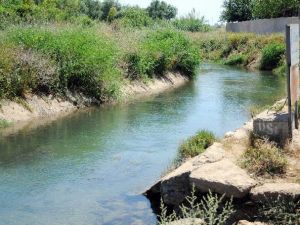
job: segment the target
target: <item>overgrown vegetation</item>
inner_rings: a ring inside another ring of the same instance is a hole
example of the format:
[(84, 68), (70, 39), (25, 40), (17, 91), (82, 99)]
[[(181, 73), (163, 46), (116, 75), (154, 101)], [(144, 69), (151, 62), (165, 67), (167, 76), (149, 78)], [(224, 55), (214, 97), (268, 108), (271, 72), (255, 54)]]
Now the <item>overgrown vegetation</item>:
[(175, 221), (182, 219), (199, 219), (203, 220), (204, 224), (213, 225), (221, 225), (225, 224), (230, 217), (235, 211), (231, 200), (227, 201), (224, 199), (224, 195), (220, 197), (217, 195), (210, 192), (199, 201), (195, 193), (195, 188), (193, 187), (191, 195), (186, 198), (187, 204), (180, 205), (180, 212), (176, 214), (175, 212), (168, 214), (168, 210), (161, 199), (161, 213), (159, 217), (159, 224), (163, 225)]
[(207, 148), (213, 144), (216, 139), (213, 133), (205, 130), (203, 130), (199, 132), (194, 136), (188, 139), (180, 146), (179, 151), (181, 157), (184, 158), (193, 157), (198, 155), (204, 152), (206, 148)]
[(259, 210), (259, 217), (261, 220), (271, 224), (278, 225), (293, 225), (300, 224), (300, 201), (296, 201), (292, 199), (290, 199), (284, 198), (280, 196), (276, 199), (270, 199), (266, 202), (265, 203), (261, 203)]
[(286, 172), (287, 168), (287, 158), (279, 148), (277, 148), (275, 144), (266, 140), (257, 139), (254, 142), (252, 147), (248, 148), (245, 152), (242, 157), (241, 162), (242, 167), (247, 169), (251, 173), (257, 176), (264, 176), (268, 175), (271, 176), (282, 175)]
[(262, 52), (262, 56), (260, 64), (260, 69), (267, 70), (272, 70), (278, 67), (279, 66), (285, 52), (285, 48), (284, 44), (280, 43), (270, 43), (263, 48)]
[(197, 49), (193, 47), (190, 41), (181, 33), (171, 30), (165, 30), (163, 31), (151, 32), (142, 42), (139, 47), (137, 51), (133, 53), (128, 55), (129, 69), (131, 78), (140, 78), (145, 76), (149, 77), (153, 77), (156, 75), (164, 75), (167, 71), (178, 70), (191, 77), (195, 75), (196, 69), (199, 62), (199, 53)]
[(195, 9), (194, 9), (185, 17), (183, 17), (179, 19), (177, 19), (173, 21), (173, 25), (178, 29), (186, 31), (195, 32), (206, 32), (210, 31), (211, 28), (210, 27), (205, 20), (205, 18), (200, 16), (197, 16)]
[(5, 97), (10, 97), (23, 96), (26, 92), (61, 93), (67, 90), (82, 92), (83, 94), (103, 100), (110, 97), (116, 97), (121, 74), (117, 67), (118, 50), (109, 38), (99, 36), (90, 29), (83, 29), (70, 27), (57, 30), (51, 30), (46, 28), (30, 27), (26, 28), (14, 28), (7, 33), (7, 39), (2, 42), (4, 46), (9, 45), (14, 47), (10, 53), (9, 58), (6, 63), (1, 66), (6, 68), (1, 75), (1, 88), (4, 92)]
[(65, 94), (68, 90), (79, 92), (103, 102), (118, 98), (120, 94), (120, 88), (125, 79), (147, 79), (165, 75), (166, 72), (174, 70), (182, 72), (188, 76), (193, 77), (200, 60), (199, 51), (182, 30), (198, 31), (199, 29), (208, 30), (208, 26), (203, 18), (198, 19), (194, 12), (192, 25), (188, 27), (181, 25), (181, 19), (169, 21), (177, 15), (177, 8), (162, 1), (155, 0), (145, 9), (137, 7), (124, 6), (115, 0), (78, 0), (74, 1), (68, 0), (0, 0), (0, 16), (1, 20), (0, 47), (0, 98), (13, 98), (24, 97), (27, 93), (48, 94)]
[(200, 49), (201, 56), (204, 60), (208, 60), (221, 63), (228, 65), (239, 65), (251, 68), (268, 70), (272, 70), (279, 74), (284, 74), (286, 65), (285, 60), (284, 39), (283, 35), (260, 35), (241, 33), (233, 33), (212, 32), (208, 33), (200, 33), (190, 34), (190, 36), (193, 41)]
[[(118, 35), (130, 35), (129, 32), (123, 31), (112, 34), (103, 29), (85, 28), (70, 25), (58, 27), (25, 27), (16, 27), (8, 30), (0, 43), (1, 48), (0, 79), (0, 98), (12, 98), (24, 95), (29, 92), (51, 94), (64, 93), (68, 90), (80, 92), (88, 96), (93, 97), (101, 101), (107, 101), (118, 97), (122, 80), (125, 76), (133, 79), (152, 78), (156, 76), (164, 75), (167, 71), (178, 70), (189, 76), (193, 76), (199, 63), (199, 55), (197, 50), (184, 34), (175, 30), (165, 29), (144, 31), (145, 35), (136, 39), (137, 43), (132, 43), (125, 39), (120, 40)], [(127, 41), (126, 45), (131, 45), (132, 49), (123, 48), (123, 41)]]

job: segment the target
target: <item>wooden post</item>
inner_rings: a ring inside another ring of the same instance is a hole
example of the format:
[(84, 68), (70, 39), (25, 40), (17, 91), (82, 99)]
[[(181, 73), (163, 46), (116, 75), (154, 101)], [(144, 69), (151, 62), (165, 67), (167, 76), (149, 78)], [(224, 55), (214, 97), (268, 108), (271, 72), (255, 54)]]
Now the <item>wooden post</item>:
[(287, 67), (287, 81), (288, 103), (288, 110), (289, 116), (288, 120), (289, 126), (289, 133), (291, 139), (292, 137), (292, 133), (294, 126), (297, 130), (299, 126), (298, 121), (298, 109), (299, 87), (299, 24), (291, 24), (286, 26), (286, 41)]

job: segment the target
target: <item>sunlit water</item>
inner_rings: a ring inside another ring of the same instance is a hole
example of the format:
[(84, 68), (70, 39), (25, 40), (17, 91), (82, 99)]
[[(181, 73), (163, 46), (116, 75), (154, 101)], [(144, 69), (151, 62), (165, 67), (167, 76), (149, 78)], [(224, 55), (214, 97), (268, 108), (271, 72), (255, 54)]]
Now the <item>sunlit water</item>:
[(0, 225), (74, 225), (109, 224), (155, 224), (157, 218), (152, 212), (149, 201), (140, 194), (154, 183), (175, 157), (178, 146), (185, 139), (201, 129), (207, 129), (212, 131), (220, 137), (226, 132), (237, 128), (250, 118), (249, 107), (253, 105), (262, 105), (269, 104), (285, 95), (285, 79), (266, 74), (244, 71), (216, 65), (203, 65), (196, 80), (178, 89), (153, 97), (140, 100), (130, 104), (86, 110), (34, 129), (24, 129), (17, 134), (6, 137), (0, 137)]

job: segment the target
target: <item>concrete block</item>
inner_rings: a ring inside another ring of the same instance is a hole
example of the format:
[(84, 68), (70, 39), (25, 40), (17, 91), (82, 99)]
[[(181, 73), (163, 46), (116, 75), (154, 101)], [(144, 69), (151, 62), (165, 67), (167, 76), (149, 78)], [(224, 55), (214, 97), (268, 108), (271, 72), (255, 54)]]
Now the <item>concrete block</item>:
[(253, 128), (254, 134), (258, 135), (258, 136), (267, 138), (270, 140), (275, 141), (281, 143), (283, 143), (290, 137), (289, 134), (288, 113), (271, 113), (269, 114), (266, 112), (259, 115), (254, 120), (253, 124)]

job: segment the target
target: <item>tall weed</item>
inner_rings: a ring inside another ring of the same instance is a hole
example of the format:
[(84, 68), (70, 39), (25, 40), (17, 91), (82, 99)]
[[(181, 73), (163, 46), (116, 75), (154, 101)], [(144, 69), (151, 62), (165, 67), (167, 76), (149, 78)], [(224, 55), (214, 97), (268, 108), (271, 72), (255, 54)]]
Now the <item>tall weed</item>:
[(75, 90), (104, 101), (112, 97), (116, 97), (118, 93), (118, 84), (120, 80), (120, 73), (117, 67), (118, 57), (118, 50), (111, 40), (103, 36), (99, 36), (90, 29), (73, 28), (56, 30), (54, 29), (28, 28), (18, 28), (14, 29), (9, 32), (9, 41), (15, 44), (21, 44), (22, 47), (29, 50), (32, 49), (49, 57), (57, 63), (59, 75), (59, 86), (60, 90), (65, 91), (66, 89)]

